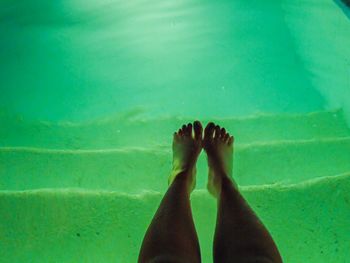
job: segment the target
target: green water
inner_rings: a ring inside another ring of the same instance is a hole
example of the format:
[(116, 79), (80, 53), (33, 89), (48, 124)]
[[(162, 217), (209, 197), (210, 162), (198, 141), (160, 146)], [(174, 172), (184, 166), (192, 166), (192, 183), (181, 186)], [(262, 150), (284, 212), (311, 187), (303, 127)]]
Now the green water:
[[(167, 187), (167, 180), (171, 167), (171, 154), (172, 133), (185, 123), (198, 119), (204, 122), (214, 121), (235, 135), (234, 177), (244, 195), (270, 231), (286, 263), (348, 263), (350, 238), (350, 92), (350, 10), (342, 1), (267, 0), (209, 1), (160, 1), (76, 0), (55, 2), (36, 0), (18, 2), (3, 0), (0, 6), (0, 262), (136, 262), (143, 235)], [(207, 164), (203, 153), (197, 165), (197, 186), (192, 196), (194, 217), (200, 240), (203, 262), (212, 262), (212, 244), (216, 212), (215, 201), (206, 191)]]

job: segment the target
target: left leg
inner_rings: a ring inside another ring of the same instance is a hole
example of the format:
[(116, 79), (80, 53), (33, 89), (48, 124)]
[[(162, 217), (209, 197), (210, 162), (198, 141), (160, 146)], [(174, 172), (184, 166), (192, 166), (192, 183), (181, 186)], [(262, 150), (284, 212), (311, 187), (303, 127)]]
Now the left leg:
[(192, 134), (192, 125), (183, 126), (178, 132), (174, 134), (173, 149), (174, 156), (173, 161), (174, 168), (171, 177), (169, 178), (170, 186), (163, 199), (147, 231), (143, 241), (138, 261), (140, 263), (152, 262), (156, 263), (165, 262), (169, 263), (173, 262), (180, 263), (192, 263), (201, 262), (199, 244), (192, 216), (190, 204), (190, 196), (195, 184), (195, 166), (201, 147), (202, 128), (199, 122), (195, 122), (194, 125), (195, 134), (193, 139)]
[(187, 172), (178, 174), (165, 195), (146, 233), (142, 246), (139, 258), (139, 262), (185, 262), (191, 263), (194, 262), (200, 262), (200, 256), (199, 245), (190, 207), (190, 187), (188, 178), (189, 176)]

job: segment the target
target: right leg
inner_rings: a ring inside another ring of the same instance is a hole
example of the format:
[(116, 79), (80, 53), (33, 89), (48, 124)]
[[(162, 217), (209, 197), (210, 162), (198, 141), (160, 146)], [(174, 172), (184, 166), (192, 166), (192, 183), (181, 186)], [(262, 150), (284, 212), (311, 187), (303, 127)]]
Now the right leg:
[(268, 231), (249, 206), (239, 192), (231, 177), (232, 173), (233, 139), (225, 130), (209, 122), (205, 130), (204, 141), (204, 147), (208, 155), (209, 173), (208, 190), (218, 199), (218, 207), (217, 222), (214, 241), (214, 262), (261, 263), (281, 263), (282, 259), (274, 242)]
[(278, 263), (282, 262), (280, 255), (274, 242), (268, 231), (249, 206), (241, 195), (238, 190), (229, 177), (222, 175), (221, 190), (218, 199), (218, 207), (217, 222), (214, 243), (214, 262), (265, 263)]

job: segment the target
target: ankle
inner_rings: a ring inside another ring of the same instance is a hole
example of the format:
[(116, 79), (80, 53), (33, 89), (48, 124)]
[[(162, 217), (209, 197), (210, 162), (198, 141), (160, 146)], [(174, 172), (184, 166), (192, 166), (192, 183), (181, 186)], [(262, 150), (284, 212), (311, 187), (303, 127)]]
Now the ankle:
[(231, 188), (238, 189), (236, 182), (232, 179), (232, 177), (224, 173), (220, 176), (220, 179), (218, 187), (219, 192), (220, 194), (223, 190), (224, 189)]
[(195, 181), (194, 174), (195, 172), (193, 168), (192, 170), (174, 171), (172, 172), (170, 177), (169, 178), (169, 186), (175, 182), (179, 182), (181, 184), (185, 184), (186, 186), (186, 188), (188, 188), (190, 192), (193, 190), (194, 186), (194, 179)]

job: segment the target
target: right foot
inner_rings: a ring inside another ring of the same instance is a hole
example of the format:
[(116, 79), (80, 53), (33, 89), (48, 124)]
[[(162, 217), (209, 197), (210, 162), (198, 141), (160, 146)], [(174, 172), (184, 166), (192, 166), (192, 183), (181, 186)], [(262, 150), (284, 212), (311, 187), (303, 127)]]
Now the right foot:
[(211, 122), (205, 128), (203, 143), (203, 147), (207, 154), (208, 159), (209, 173), (208, 184), (207, 186), (210, 193), (216, 197), (220, 194), (221, 188), (222, 179), (225, 177), (232, 180), (233, 149), (233, 144), (234, 138), (227, 133), (225, 129)]

